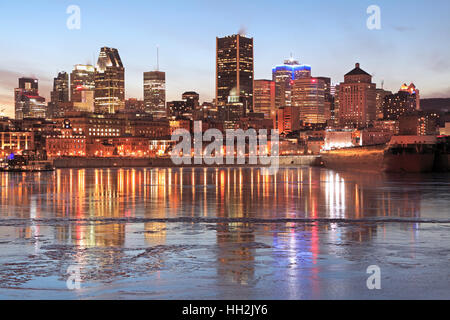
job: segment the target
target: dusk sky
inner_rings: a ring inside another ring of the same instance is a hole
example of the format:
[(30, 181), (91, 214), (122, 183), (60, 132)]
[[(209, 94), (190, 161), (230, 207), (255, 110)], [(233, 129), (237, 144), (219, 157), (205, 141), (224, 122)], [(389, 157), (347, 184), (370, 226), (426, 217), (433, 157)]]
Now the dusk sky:
[[(215, 37), (234, 34), (244, 27), (248, 36), (254, 38), (255, 54), (255, 79), (271, 78), (271, 69), (292, 54), (299, 62), (311, 65), (313, 76), (330, 76), (333, 83), (341, 82), (345, 73), (351, 70), (356, 62), (360, 62), (363, 69), (373, 75), (378, 87), (384, 79), (386, 89), (398, 91), (402, 83), (414, 82), (421, 92), (421, 97), (450, 97), (450, 21), (448, 17), (450, 10), (450, 0), (418, 1), (375, 0), (315, 1), (297, 0), (289, 1), (241, 0), (217, 1), (213, 0), (167, 1), (151, 1), (55, 0), (23, 1), (0, 1), (1, 50), (0, 55), (0, 106), (11, 117), (14, 110), (13, 91), (22, 75), (39, 78), (40, 94), (48, 100), (53, 80), (59, 70), (70, 73), (75, 64), (96, 62), (101, 47), (108, 46), (118, 49), (126, 70), (126, 97), (142, 98), (142, 73), (156, 68), (156, 45), (160, 46), (160, 69), (167, 73), (167, 100), (179, 100), (184, 91), (198, 91), (201, 101), (209, 101), (214, 97), (215, 75)], [(370, 30), (366, 27), (367, 7), (374, 4), (381, 7), (381, 30)], [(69, 5), (78, 5), (81, 9), (81, 30), (70, 30), (65, 26), (69, 15), (65, 12)]]

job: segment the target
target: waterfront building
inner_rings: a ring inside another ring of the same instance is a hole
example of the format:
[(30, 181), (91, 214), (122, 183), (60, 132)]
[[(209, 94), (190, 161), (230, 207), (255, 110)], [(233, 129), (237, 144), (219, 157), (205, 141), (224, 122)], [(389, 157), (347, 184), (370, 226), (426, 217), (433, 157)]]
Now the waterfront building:
[(23, 151), (34, 150), (35, 148), (35, 133), (28, 131), (5, 131), (7, 132), (2, 131), (0, 134), (0, 155), (3, 159), (11, 154), (23, 153)]
[(38, 83), (38, 79), (28, 78), (19, 78), (19, 87), (15, 89), (14, 93), (15, 99), (15, 118), (19, 120), (26, 118), (45, 118), (47, 113), (47, 107), (45, 103), (45, 98), (39, 96)]
[(344, 82), (340, 83), (339, 90), (339, 120), (340, 124), (345, 126), (366, 127), (373, 123), (376, 117), (376, 85), (372, 81), (372, 76), (360, 68), (360, 64), (356, 63), (355, 68), (344, 76)]
[(417, 112), (405, 113), (399, 117), (399, 135), (413, 135), (420, 136), (435, 135), (439, 134), (437, 122), (437, 114), (431, 112), (415, 111)]
[(244, 113), (253, 111), (253, 91), (254, 69), (253, 39), (240, 34), (235, 35), (228, 36), (221, 38), (216, 38), (216, 103), (219, 107), (227, 105), (229, 96), (238, 96), (244, 107)]
[(87, 138), (94, 137), (118, 137), (126, 135), (131, 136), (152, 138), (167, 137), (169, 134), (169, 125), (167, 120), (156, 120), (151, 117), (144, 117), (140, 115), (125, 113), (118, 113), (114, 115), (107, 115), (78, 112), (68, 113), (65, 117), (53, 119), (61, 127), (67, 120), (72, 129), (79, 134), (84, 134)]
[(95, 71), (95, 112), (100, 113), (114, 113), (117, 111), (124, 110), (125, 106), (125, 70), (120, 57), (118, 50), (113, 48), (103, 47), (101, 49), (97, 64)]
[(144, 95), (145, 111), (150, 114), (155, 118), (159, 119), (163, 118), (167, 116), (166, 107), (166, 76), (165, 72), (159, 71), (152, 71), (148, 72), (144, 72), (144, 81), (143, 85), (144, 89)]

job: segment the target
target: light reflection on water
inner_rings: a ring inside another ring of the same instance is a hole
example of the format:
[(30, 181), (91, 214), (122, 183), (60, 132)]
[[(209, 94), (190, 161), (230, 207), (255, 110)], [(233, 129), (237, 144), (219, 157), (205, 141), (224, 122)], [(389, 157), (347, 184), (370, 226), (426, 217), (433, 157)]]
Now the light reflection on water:
[[(409, 178), (351, 174), (310, 168), (288, 169), (281, 169), (276, 176), (261, 175), (260, 169), (244, 168), (213, 168), (207, 169), (175, 168), (173, 169), (102, 169), (58, 170), (54, 173), (20, 174), (1, 174), (0, 202), (2, 206), (0, 213), (0, 217), (35, 218), (140, 217), (167, 218), (184, 216), (199, 217), (246, 217), (269, 218), (341, 218), (356, 219), (372, 217), (392, 217), (417, 218), (425, 215), (421, 210), (421, 203), (428, 184), (423, 184), (420, 176)], [(442, 188), (447, 188), (449, 184), (438, 184), (432, 187), (437, 197)], [(440, 211), (424, 213), (431, 218)], [(408, 188), (415, 184), (416, 188)]]
[[(382, 223), (360, 222), (370, 218), (430, 219), (449, 219), (446, 209), (450, 203), (448, 192), (449, 176), (400, 176), (366, 175), (313, 168), (283, 168), (274, 176), (264, 176), (258, 168), (171, 168), (166, 169), (70, 169), (47, 173), (1, 174), (0, 207), (0, 240), (33, 240), (26, 251), (38, 259), (36, 263), (48, 268), (48, 260), (40, 258), (42, 254), (49, 255), (49, 246), (62, 244), (73, 246), (60, 249), (61, 256), (51, 257), (58, 265), (57, 274), (63, 265), (74, 263), (97, 270), (91, 281), (137, 277), (139, 267), (147, 275), (170, 271), (172, 275), (195, 271), (215, 274), (217, 292), (230, 283), (249, 289), (243, 295), (251, 296), (253, 290), (259, 286), (263, 277), (279, 282), (286, 298), (301, 298), (300, 288), (309, 292), (310, 297), (321, 298), (324, 291), (319, 280), (326, 270), (335, 272), (346, 271), (345, 263), (337, 267), (323, 267), (323, 261), (332, 258), (348, 259), (348, 245), (384, 243), (394, 236), (393, 230), (414, 243), (419, 237), (419, 224), (406, 223), (393, 227)], [(225, 218), (215, 223), (194, 220), (174, 223), (169, 220), (180, 217)], [(301, 218), (314, 219), (357, 219), (359, 224), (345, 225), (335, 221), (294, 221)], [(143, 267), (134, 249), (150, 260)], [(410, 258), (418, 254), (412, 246), (405, 253)], [(7, 225), (8, 219), (20, 219), (13, 225)], [(277, 298), (269, 289), (265, 298)], [(341, 284), (339, 290), (346, 292), (351, 289)], [(167, 247), (174, 258), (165, 256)], [(294, 219), (288, 222), (277, 222), (277, 219)], [(267, 223), (251, 219), (271, 219)], [(17, 245), (8, 244), (13, 252)], [(8, 269), (0, 269), (0, 277)], [(386, 248), (373, 249), (385, 252)], [(226, 218), (234, 218), (227, 223)]]

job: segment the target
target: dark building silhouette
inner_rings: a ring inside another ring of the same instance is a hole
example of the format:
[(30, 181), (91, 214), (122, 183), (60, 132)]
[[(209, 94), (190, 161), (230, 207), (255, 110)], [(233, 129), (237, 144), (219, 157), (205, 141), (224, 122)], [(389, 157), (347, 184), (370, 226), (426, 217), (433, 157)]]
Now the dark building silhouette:
[(227, 104), (230, 96), (238, 96), (240, 101), (244, 104), (244, 111), (249, 112), (253, 110), (253, 91), (254, 69), (253, 42), (253, 38), (248, 38), (242, 35), (238, 34), (216, 39), (216, 102), (218, 106), (223, 106)]

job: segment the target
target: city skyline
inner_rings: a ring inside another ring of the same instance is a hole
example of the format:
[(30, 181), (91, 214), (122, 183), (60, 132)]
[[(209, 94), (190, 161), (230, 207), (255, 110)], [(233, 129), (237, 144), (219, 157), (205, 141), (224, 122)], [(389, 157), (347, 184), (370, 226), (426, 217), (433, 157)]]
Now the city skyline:
[[(80, 30), (70, 30), (66, 28), (66, 21), (69, 16), (65, 11), (69, 3), (51, 1), (45, 4), (29, 3), (30, 12), (39, 7), (40, 16), (36, 17), (26, 12), (16, 28), (14, 3), (2, 3), (0, 13), (2, 27), (12, 31), (5, 33), (3, 41), (10, 44), (0, 64), (0, 106), (8, 116), (14, 115), (14, 91), (19, 77), (34, 77), (39, 79), (41, 95), (49, 102), (53, 78), (63, 71), (70, 73), (76, 64), (90, 63), (95, 65), (99, 48), (106, 46), (117, 48), (120, 52), (125, 68), (126, 98), (143, 98), (142, 72), (156, 69), (156, 45), (160, 46), (160, 70), (166, 72), (167, 82), (167, 101), (176, 100), (184, 91), (197, 91), (201, 101), (211, 101), (215, 94), (215, 38), (235, 34), (242, 28), (247, 28), (247, 36), (254, 38), (255, 79), (270, 79), (272, 68), (280, 64), (292, 53), (298, 61), (312, 66), (314, 76), (328, 76), (334, 84), (342, 81), (345, 73), (357, 62), (361, 63), (366, 71), (373, 75), (373, 81), (380, 88), (382, 80), (386, 89), (396, 92), (402, 83), (414, 83), (420, 88), (422, 98), (450, 96), (450, 88), (445, 80), (450, 72), (450, 64), (443, 58), (450, 45), (444, 42), (434, 43), (426, 38), (431, 33), (435, 36), (444, 35), (449, 30), (449, 23), (439, 19), (439, 15), (448, 11), (449, 3), (442, 1), (435, 1), (432, 7), (418, 2), (416, 7), (379, 1), (382, 12), (382, 30), (367, 30), (366, 25), (368, 0), (343, 4), (329, 2), (327, 12), (333, 12), (334, 16), (320, 11), (326, 4), (290, 3), (293, 10), (302, 6), (302, 12), (310, 13), (299, 22), (292, 20), (274, 25), (267, 24), (269, 16), (252, 1), (242, 4), (244, 11), (257, 14), (258, 18), (241, 13), (225, 21), (213, 21), (205, 18), (218, 9), (218, 5), (199, 1), (188, 4), (179, 4), (173, 9), (170, 4), (159, 6), (145, 20), (136, 6), (128, 8), (123, 4), (114, 4), (107, 8), (101, 7), (108, 19), (101, 29), (93, 23), (102, 16), (100, 9), (101, 2), (91, 3), (79, 0), (82, 21)], [(197, 20), (199, 24), (169, 23), (188, 16)], [(113, 21), (120, 12), (125, 15), (127, 23), (120, 26)], [(31, 27), (37, 35), (25, 43), (22, 39)], [(152, 4), (139, 3), (143, 10)], [(397, 16), (398, 9), (408, 18)], [(54, 44), (59, 38), (62, 45), (58, 47)], [(265, 8), (276, 6), (267, 2)], [(212, 24), (210, 28), (203, 27), (208, 23)]]

